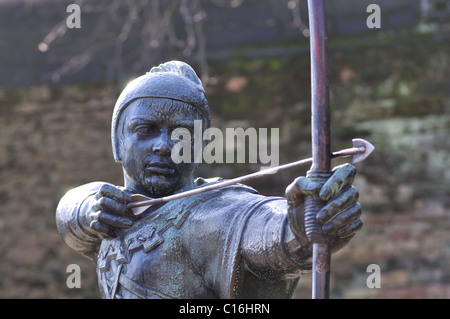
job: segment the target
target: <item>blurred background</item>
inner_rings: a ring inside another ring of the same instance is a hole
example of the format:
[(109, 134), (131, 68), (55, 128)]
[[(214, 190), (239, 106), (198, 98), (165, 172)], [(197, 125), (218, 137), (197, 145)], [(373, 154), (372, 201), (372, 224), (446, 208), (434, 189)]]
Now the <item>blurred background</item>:
[[(209, 99), (214, 127), (280, 128), (280, 164), (310, 156), (310, 66), (307, 7), (306, 0), (183, 0), (179, 1), (103, 0), (68, 1), (56, 0), (0, 0), (0, 298), (99, 298), (94, 264), (65, 246), (57, 231), (54, 216), (58, 200), (71, 188), (94, 180), (122, 184), (121, 167), (113, 162), (110, 139), (110, 121), (115, 101), (127, 82), (158, 64), (173, 59), (183, 60), (191, 64), (202, 79)], [(445, 0), (328, 0), (326, 4), (327, 11), (332, 118), (332, 150), (350, 147), (352, 137), (366, 138), (376, 146), (375, 152), (358, 167), (356, 182), (364, 212), (364, 227), (345, 248), (332, 257), (331, 298), (450, 298), (450, 173), (449, 169), (450, 131), (450, 3)], [(306, 168), (278, 174), (250, 183), (265, 195), (282, 195), (287, 185), (297, 176), (305, 173)], [(215, 164), (202, 166), (200, 176), (229, 178), (259, 170), (260, 164)], [(66, 283), (70, 263), (81, 267), (81, 288), (68, 288)], [(366, 11), (370, 4), (380, 5), (381, 28), (368, 28), (367, 21), (372, 12)], [(311, 279), (308, 274), (301, 279), (294, 298), (311, 298)], [(371, 263), (380, 266), (381, 288), (368, 288), (367, 283)], [(67, 19), (73, 12), (66, 8), (73, 3), (81, 8), (80, 28), (67, 28)]]

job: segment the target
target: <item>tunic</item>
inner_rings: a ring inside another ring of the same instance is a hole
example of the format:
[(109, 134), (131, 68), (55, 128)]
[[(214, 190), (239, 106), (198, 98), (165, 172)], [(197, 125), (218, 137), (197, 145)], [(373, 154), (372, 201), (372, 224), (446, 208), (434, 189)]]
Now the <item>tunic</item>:
[(84, 226), (89, 203), (102, 183), (97, 182), (85, 185), (70, 191), (62, 198), (57, 210), (57, 225), (62, 236), (69, 246), (96, 261), (99, 287), (102, 298), (276, 298), (290, 298), (297, 284), (300, 275), (310, 271), (310, 251), (303, 248), (290, 229), (287, 213), (287, 203), (285, 198), (262, 196), (253, 189), (243, 185), (235, 185), (172, 201), (149, 209), (130, 228), (118, 233), (117, 237), (100, 240)]

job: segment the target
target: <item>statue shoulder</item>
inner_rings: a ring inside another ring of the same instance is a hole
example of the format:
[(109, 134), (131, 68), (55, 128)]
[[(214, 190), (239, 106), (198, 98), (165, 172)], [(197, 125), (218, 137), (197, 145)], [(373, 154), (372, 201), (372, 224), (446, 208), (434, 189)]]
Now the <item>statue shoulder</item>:
[[(220, 192), (229, 191), (246, 192), (255, 194), (259, 194), (259, 192), (255, 189), (249, 186), (243, 184), (237, 183), (239, 184), (236, 184), (224, 187), (217, 190), (215, 191), (222, 191)], [(225, 180), (221, 177), (208, 178), (206, 179), (202, 177), (198, 177), (194, 182), (196, 187), (200, 187), (213, 184), (216, 183), (222, 182)], [(209, 192), (204, 193), (208, 195)]]

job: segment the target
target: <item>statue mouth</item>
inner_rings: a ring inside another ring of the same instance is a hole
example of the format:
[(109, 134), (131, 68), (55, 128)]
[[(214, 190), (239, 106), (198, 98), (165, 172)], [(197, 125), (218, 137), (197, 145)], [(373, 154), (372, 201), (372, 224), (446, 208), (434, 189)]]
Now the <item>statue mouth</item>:
[(163, 175), (167, 176), (174, 175), (175, 173), (175, 169), (170, 165), (166, 163), (158, 162), (154, 162), (156, 163), (147, 164), (145, 167), (145, 171), (153, 175)]

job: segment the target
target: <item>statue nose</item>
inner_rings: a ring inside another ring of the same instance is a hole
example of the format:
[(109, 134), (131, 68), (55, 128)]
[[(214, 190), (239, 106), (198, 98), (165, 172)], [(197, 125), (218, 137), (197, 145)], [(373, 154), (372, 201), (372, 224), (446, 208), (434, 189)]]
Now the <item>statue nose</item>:
[(170, 155), (171, 151), (170, 141), (171, 141), (169, 136), (167, 130), (162, 130), (158, 137), (155, 140), (153, 146), (153, 151), (154, 153), (159, 155), (164, 156)]

